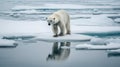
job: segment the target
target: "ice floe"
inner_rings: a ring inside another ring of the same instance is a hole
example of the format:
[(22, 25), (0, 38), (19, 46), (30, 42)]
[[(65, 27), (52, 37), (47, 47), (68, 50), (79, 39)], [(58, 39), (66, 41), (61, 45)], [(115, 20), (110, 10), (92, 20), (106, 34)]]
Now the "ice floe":
[(109, 43), (106, 39), (98, 38), (92, 38), (90, 42), (90, 44), (97, 45), (107, 45)]
[(46, 34), (41, 34), (37, 35), (35, 39), (40, 41), (44, 41), (57, 42), (65, 42), (63, 41), (68, 42), (77, 42), (75, 41), (79, 42), (86, 41), (90, 41), (92, 37), (84, 35), (73, 34), (69, 35), (61, 36), (57, 37), (53, 37), (52, 34), (48, 34), (44, 33)]
[(120, 49), (116, 49), (118, 50), (107, 50), (108, 56), (109, 57), (120, 57)]
[(120, 53), (120, 49), (116, 49), (118, 50), (108, 50), (109, 53)]
[(72, 28), (72, 32), (77, 33), (82, 33), (87, 34), (87, 33), (91, 34), (95, 33), (93, 34), (107, 34), (105, 35), (110, 34), (113, 33), (111, 34), (119, 33), (120, 31), (120, 27), (118, 26), (79, 26), (73, 25)]
[(17, 45), (16, 41), (3, 39), (0, 39), (0, 47), (12, 47)]
[[(101, 6), (87, 6), (83, 5), (69, 4), (44, 4), (40, 6), (34, 6), (22, 5), (16, 6), (11, 9), (15, 10), (19, 10), (30, 9), (38, 9), (42, 8), (55, 9), (56, 8), (63, 9), (67, 8), (68, 9), (72, 9), (70, 8), (75, 9), (88, 8), (113, 8), (110, 6), (105, 6), (107, 7)], [(118, 7), (117, 5), (116, 7)]]
[(36, 36), (27, 36), (29, 35), (24, 36), (20, 35), (22, 36), (3, 36), (2, 40), (3, 39), (14, 40), (25, 40), (28, 39), (26, 40), (34, 38)]
[[(80, 19), (80, 16), (79, 19), (73, 20), (71, 21), (75, 23), (72, 24), (82, 26), (82, 25), (89, 26), (87, 25), (92, 26), (108, 26), (117, 25), (117, 23), (114, 23), (112, 19), (108, 18), (106, 17), (108, 16), (102, 15), (88, 15), (84, 16), (83, 14), (82, 18), (90, 18), (88, 19)], [(75, 15), (74, 15), (70, 17), (75, 17)], [(79, 15), (78, 14), (78, 16), (79, 16)], [(103, 22), (103, 20), (104, 20), (104, 21)], [(79, 21), (81, 22), (78, 22)]]
[(100, 38), (94, 37), (96, 38), (92, 38), (89, 44), (98, 45), (106, 45), (112, 43), (120, 43), (120, 38), (113, 38), (115, 37), (107, 38)]
[(84, 50), (82, 49), (89, 50), (107, 50), (120, 49), (120, 44), (118, 43), (109, 43), (111, 44), (103, 45), (97, 45), (87, 44), (83, 44), (77, 45), (74, 47), (78, 50)]
[(118, 18), (114, 20), (116, 23), (120, 23), (120, 18)]

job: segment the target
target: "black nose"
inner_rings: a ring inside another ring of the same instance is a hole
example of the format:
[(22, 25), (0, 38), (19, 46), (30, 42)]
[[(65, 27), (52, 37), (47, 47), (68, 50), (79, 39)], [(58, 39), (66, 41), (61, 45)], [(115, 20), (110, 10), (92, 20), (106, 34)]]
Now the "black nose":
[(50, 23), (47, 24), (50, 25)]

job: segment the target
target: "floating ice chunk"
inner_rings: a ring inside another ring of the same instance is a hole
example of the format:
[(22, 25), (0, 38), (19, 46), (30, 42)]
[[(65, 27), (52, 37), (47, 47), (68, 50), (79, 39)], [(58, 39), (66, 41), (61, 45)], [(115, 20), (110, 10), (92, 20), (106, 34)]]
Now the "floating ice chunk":
[(115, 22), (120, 23), (120, 18), (118, 18), (114, 20)]
[(118, 50), (110, 50), (107, 52), (112, 53), (120, 53), (120, 49), (116, 49)]
[(118, 43), (120, 43), (120, 38), (110, 38), (112, 39), (108, 39), (107, 42)]
[(90, 44), (97, 45), (107, 45), (105, 44), (110, 43), (104, 39), (100, 38), (92, 38), (90, 42)]
[[(77, 33), (89, 34), (87, 35), (92, 34), (101, 34), (99, 35), (103, 34), (102, 35), (114, 34), (118, 34), (120, 31), (120, 27), (118, 26), (81, 26), (74, 25), (70, 26), (72, 27), (72, 32)], [(78, 20), (78, 22), (79, 22), (79, 21)]]
[(107, 45), (97, 45), (85, 44), (81, 45), (83, 44), (79, 45), (76, 45), (75, 48), (77, 49), (81, 49), (94, 50), (109, 50), (116, 49), (120, 49), (120, 45), (117, 43), (111, 43)]
[(36, 36), (4, 36), (3, 39), (16, 40), (24, 40), (34, 38)]
[[(92, 26), (90, 25), (95, 26), (109, 26), (116, 25), (116, 23), (114, 23), (112, 19), (109, 18), (105, 15), (85, 15), (87, 16), (81, 15), (82, 16), (77, 15), (79, 16), (79, 19), (74, 20), (71, 21), (75, 23), (73, 23), (71, 24), (78, 25), (89, 25)], [(87, 17), (88, 18), (89, 16), (89, 19), (80, 19), (82, 17), (85, 17), (83, 18)], [(77, 16), (73, 16), (71, 17), (75, 17)], [(104, 20), (104, 21), (103, 22), (103, 20)], [(80, 21), (80, 22), (79, 23), (79, 21)]]
[[(93, 15), (91, 19), (90, 19), (92, 24), (99, 25), (104, 25), (102, 26), (107, 25), (113, 25), (113, 21), (110, 19), (106, 17), (108, 16), (102, 15), (94, 15), (96, 16)], [(104, 20), (104, 21), (103, 22), (103, 20)]]
[(118, 50), (110, 50), (106, 51), (108, 52), (108, 57), (113, 57), (120, 56), (120, 49), (116, 49)]
[(0, 47), (9, 47), (16, 46), (18, 44), (16, 42), (12, 40), (0, 39)]
[(72, 41), (74, 42), (75, 41), (90, 41), (90, 40), (92, 37), (86, 35), (82, 35), (74, 34), (62, 36), (57, 37), (53, 37), (52, 34), (48, 34), (44, 33), (46, 34), (39, 34), (36, 38), (36, 40), (45, 41), (49, 41), (56, 42), (57, 41), (62, 42), (67, 41), (65, 42)]

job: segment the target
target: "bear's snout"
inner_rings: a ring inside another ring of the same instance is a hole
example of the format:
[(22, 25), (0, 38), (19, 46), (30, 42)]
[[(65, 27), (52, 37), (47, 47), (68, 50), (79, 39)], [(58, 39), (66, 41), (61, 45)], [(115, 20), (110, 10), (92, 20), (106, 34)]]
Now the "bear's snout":
[(50, 26), (50, 23), (47, 24)]

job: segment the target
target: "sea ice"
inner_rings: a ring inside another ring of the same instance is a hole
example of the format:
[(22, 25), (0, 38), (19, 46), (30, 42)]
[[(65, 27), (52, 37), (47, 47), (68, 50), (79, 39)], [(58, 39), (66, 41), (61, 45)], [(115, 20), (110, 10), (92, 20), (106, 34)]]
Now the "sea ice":
[(120, 57), (120, 49), (116, 49), (118, 50), (107, 50), (108, 56), (109, 57)]
[(106, 39), (98, 38), (92, 38), (90, 42), (90, 44), (97, 45), (107, 45), (109, 43)]
[(9, 47), (17, 45), (17, 43), (16, 42), (12, 40), (0, 39), (0, 47)]
[[(90, 8), (113, 8), (109, 6), (103, 7), (105, 6), (87, 6), (83, 5), (69, 4), (47, 4), (49, 3), (41, 5), (40, 6), (36, 6), (24, 5), (19, 5), (12, 8), (12, 10), (25, 10), (26, 8), (26, 10), (30, 9), (28, 10), (33, 9), (41, 9), (39, 8), (43, 9), (42, 8), (54, 9), (58, 8), (56, 9), (79, 9), (83, 8), (81, 9)], [(118, 7), (120, 6), (115, 6)], [(70, 6), (71, 6), (71, 7), (70, 8)]]
[(109, 43), (111, 44), (103, 45), (96, 45), (88, 44), (84, 44), (76, 45), (75, 48), (79, 50), (85, 49), (88, 50), (107, 50), (120, 49), (120, 47), (119, 43)]
[(79, 42), (84, 41), (90, 41), (92, 37), (84, 35), (74, 34), (62, 36), (57, 37), (53, 37), (52, 34), (48, 34), (44, 33), (45, 34), (39, 34), (38, 37), (37, 35), (35, 39), (37, 40), (44, 41), (48, 41), (57, 42), (57, 41), (61, 42), (59, 41), (64, 42), (64, 41), (69, 42), (70, 41), (71, 43), (71, 41), (75, 42), (75, 41)]
[(118, 18), (114, 20), (116, 23), (120, 23), (120, 18)]

